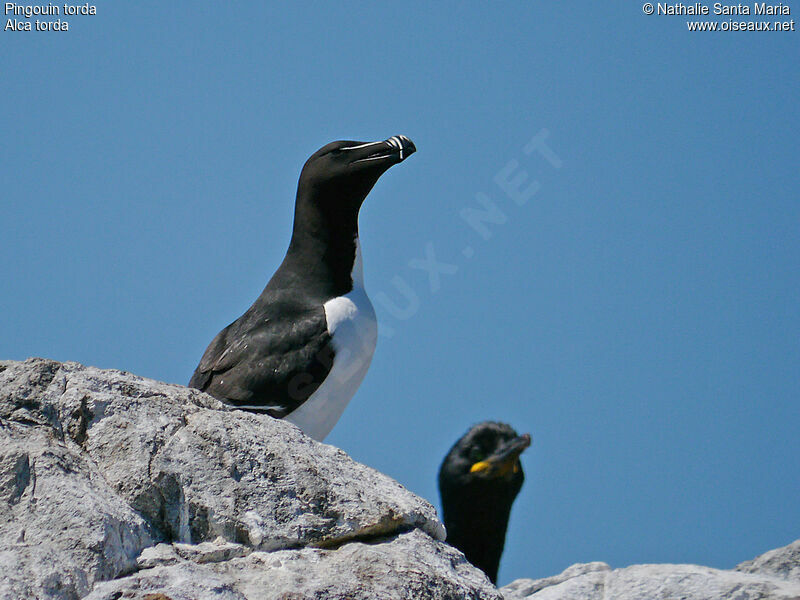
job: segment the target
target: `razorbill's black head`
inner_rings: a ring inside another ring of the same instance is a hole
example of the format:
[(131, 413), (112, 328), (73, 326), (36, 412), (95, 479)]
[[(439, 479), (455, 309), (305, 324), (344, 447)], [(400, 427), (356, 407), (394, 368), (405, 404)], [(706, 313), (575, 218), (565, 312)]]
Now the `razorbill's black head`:
[(522, 486), (525, 477), (518, 457), (532, 442), (529, 434), (519, 435), (509, 425), (495, 422), (483, 422), (473, 427), (453, 445), (441, 465), (438, 478), (444, 523), (447, 531), (447, 542), (462, 551), (471, 563), (485, 572), (492, 582), (496, 583), (500, 557), (502, 553), (511, 506)]
[(315, 439), (323, 439), (338, 420), (366, 373), (376, 344), (377, 328), (374, 310), (364, 290), (358, 234), (358, 212), (365, 198), (383, 172), (417, 151), (414, 144), (406, 136), (394, 136), (382, 142), (337, 141), (324, 146), (307, 160), (299, 178), (292, 236), (286, 256), (258, 299), (243, 315), (219, 333), (206, 350), (189, 384), (240, 408), (290, 420)]
[(311, 198), (323, 209), (338, 210), (353, 209), (357, 210), (381, 175), (392, 166), (404, 160), (417, 150), (411, 140), (404, 136), (394, 136), (388, 140), (376, 142), (342, 141), (332, 142), (322, 147), (307, 160), (301, 172), (298, 190), (298, 195)]
[[(317, 293), (326, 299), (349, 292), (354, 268), (360, 271), (360, 265), (355, 265), (358, 236), (358, 214), (364, 200), (381, 175), (391, 167), (401, 162), (416, 151), (414, 143), (405, 136), (398, 135), (380, 142), (338, 141), (327, 144), (312, 155), (303, 166), (298, 185), (293, 232), (286, 260), (293, 269), (314, 274), (305, 281), (309, 293)], [(318, 284), (324, 285), (323, 290), (312, 289)]]

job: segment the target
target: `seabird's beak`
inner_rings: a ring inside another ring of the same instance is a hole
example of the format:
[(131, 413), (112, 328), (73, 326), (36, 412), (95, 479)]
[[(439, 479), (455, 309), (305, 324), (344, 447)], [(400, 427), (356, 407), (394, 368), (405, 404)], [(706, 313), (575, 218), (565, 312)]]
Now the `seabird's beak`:
[(415, 152), (416, 148), (413, 142), (405, 136), (401, 135), (393, 136), (385, 142), (393, 147), (397, 147), (399, 154), (399, 161), (403, 160)]
[(353, 158), (350, 162), (350, 165), (375, 163), (376, 164), (384, 164), (384, 162), (390, 162), (394, 164), (401, 162), (417, 150), (414, 144), (408, 137), (401, 135), (396, 135), (384, 141), (365, 144), (348, 148), (342, 148), (342, 150), (349, 150), (353, 152)]
[(527, 433), (513, 439), (488, 458), (472, 465), (470, 469), (470, 473), (480, 473), (490, 478), (500, 477), (504, 477), (513, 472), (517, 472), (518, 468), (517, 460), (521, 453), (531, 445), (531, 436)]

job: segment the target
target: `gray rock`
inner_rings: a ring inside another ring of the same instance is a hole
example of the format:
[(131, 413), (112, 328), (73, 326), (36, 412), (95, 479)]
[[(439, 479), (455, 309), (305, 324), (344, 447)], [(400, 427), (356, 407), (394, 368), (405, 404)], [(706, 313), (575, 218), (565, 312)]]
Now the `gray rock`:
[[(201, 569), (195, 562), (184, 561), (177, 564), (149, 569), (121, 579), (99, 585), (86, 600), (112, 600), (116, 598), (143, 598), (144, 593), (160, 593), (174, 600), (185, 597), (206, 598), (244, 598), (254, 600), (319, 598), (335, 600), (388, 600), (392, 599), (437, 600), (453, 599), (502, 600), (501, 596), (484, 575), (469, 564), (460, 552), (417, 530), (378, 542), (372, 543), (350, 542), (336, 549), (310, 548), (269, 552), (252, 552), (246, 557), (204, 564)], [(196, 596), (185, 596), (187, 589)], [(193, 587), (186, 588), (189, 580)]]
[(23, 362), (0, 362), (0, 600), (37, 599), (241, 600), (327, 598), (340, 599), (501, 599), (505, 599), (616, 598), (623, 600), (644, 598), (800, 600), (800, 541), (765, 554), (729, 572), (691, 565), (638, 565), (613, 571), (604, 563), (577, 564), (557, 576), (538, 580), (518, 580), (499, 591), (457, 551), (443, 543), (444, 531), (431, 505), (389, 478), (350, 459), (343, 451), (311, 440), (291, 424), (235, 410), (196, 390), (152, 381), (126, 373), (38, 359)]
[[(337, 558), (358, 551), (369, 561), (393, 560), (411, 573), (416, 560), (420, 577), (408, 577), (415, 586), (431, 579), (433, 586), (454, 598), (496, 593), (486, 579), (443, 543), (444, 530), (432, 506), (391, 479), (350, 459), (343, 451), (311, 440), (289, 423), (235, 410), (196, 390), (152, 381), (127, 373), (41, 359), (0, 363), (0, 598), (81, 598), (93, 591), (101, 595), (100, 581), (128, 581), (146, 596), (159, 580), (172, 590), (170, 598), (245, 598), (235, 572), (247, 572), (246, 581), (267, 581), (259, 572), (262, 562), (250, 556), (277, 556), (283, 550), (296, 573), (305, 573), (304, 562), (337, 565)], [(390, 585), (391, 566), (369, 563), (363, 572), (386, 571), (381, 584), (402, 594)], [(381, 597), (365, 580), (362, 584), (365, 596)], [(427, 563), (451, 566), (437, 576)], [(409, 558), (403, 563), (391, 549), (399, 547)], [(388, 537), (393, 539), (380, 543), (358, 543)], [(326, 578), (324, 571), (316, 571), (318, 584)], [(350, 585), (341, 569), (341, 586)]]
[(169, 565), (181, 562), (181, 558), (173, 544), (159, 543), (156, 545), (143, 549), (141, 553), (137, 558), (137, 569), (150, 569), (155, 567)]
[(526, 598), (532, 596), (537, 592), (545, 588), (557, 585), (580, 576), (592, 573), (602, 573), (596, 578), (589, 578), (604, 581), (605, 573), (611, 570), (608, 564), (601, 562), (591, 562), (593, 563), (576, 564), (569, 567), (559, 575), (549, 577), (535, 580), (526, 578), (518, 579), (503, 587), (501, 590), (506, 598)]
[(117, 577), (136, 569), (136, 558), (143, 547), (152, 543), (148, 525), (141, 516), (117, 496), (88, 457), (61, 442), (49, 431), (0, 420), (0, 470), (3, 482), (0, 500), (0, 598), (80, 597), (88, 593), (95, 581)]
[(155, 546), (144, 549), (137, 559), (137, 568), (144, 569), (174, 564), (186, 560), (200, 564), (211, 562), (218, 562), (246, 556), (252, 552), (252, 548), (243, 545), (226, 542), (223, 538), (218, 538), (213, 542), (205, 542), (196, 545), (176, 543), (172, 544), (160, 543)]
[(770, 574), (791, 581), (800, 583), (800, 539), (788, 545), (769, 551), (749, 561), (745, 561), (737, 566), (736, 570), (740, 572)]
[(791, 545), (771, 552), (741, 565), (734, 571), (721, 570), (694, 565), (677, 564), (636, 565), (625, 568), (612, 570), (604, 563), (576, 564), (557, 576), (539, 580), (519, 579), (500, 589), (506, 600), (562, 600), (580, 598), (586, 600), (600, 600), (611, 598), (618, 600), (650, 600), (655, 598), (693, 600), (729, 599), (742, 600), (800, 600), (800, 583), (788, 576), (781, 578), (775, 574), (796, 573), (800, 563), (797, 551), (799, 541)]
[(253, 600), (235, 590), (231, 582), (217, 575), (207, 567), (190, 562), (184, 562), (173, 566), (159, 566), (142, 571), (133, 576), (97, 585), (92, 593), (85, 598), (88, 600), (249, 600)]

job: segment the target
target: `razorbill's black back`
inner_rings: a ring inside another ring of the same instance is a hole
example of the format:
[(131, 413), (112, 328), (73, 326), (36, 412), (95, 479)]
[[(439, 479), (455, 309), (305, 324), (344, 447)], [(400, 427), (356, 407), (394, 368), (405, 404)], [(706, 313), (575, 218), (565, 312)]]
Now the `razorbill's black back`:
[(366, 374), (376, 345), (377, 328), (374, 310), (363, 288), (362, 264), (358, 238), (358, 217), (360, 206), (380, 176), (390, 167), (404, 160), (417, 149), (405, 136), (397, 136), (378, 142), (337, 141), (326, 145), (311, 156), (303, 167), (298, 184), (292, 239), (283, 262), (253, 305), (238, 319), (220, 332), (209, 345), (188, 384), (240, 408), (290, 420), (315, 439), (322, 440), (331, 430)]
[(492, 582), (496, 584), (500, 558), (503, 550), (511, 507), (523, 484), (524, 476), (518, 456), (531, 444), (530, 434), (519, 435), (507, 424), (492, 422), (483, 422), (473, 427), (454, 444), (441, 465), (438, 478), (444, 524), (447, 531), (447, 543), (461, 550), (472, 564), (485, 572)]

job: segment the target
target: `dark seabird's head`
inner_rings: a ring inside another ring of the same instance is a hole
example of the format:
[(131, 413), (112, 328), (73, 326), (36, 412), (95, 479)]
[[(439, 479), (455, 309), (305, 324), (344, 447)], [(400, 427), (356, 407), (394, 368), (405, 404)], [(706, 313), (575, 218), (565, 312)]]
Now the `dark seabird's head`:
[(306, 161), (299, 179), (295, 209), (293, 234), (282, 269), (293, 273), (302, 272), (306, 291), (325, 300), (348, 292), (352, 289), (354, 277), (359, 277), (358, 252), (358, 216), (361, 205), (381, 175), (416, 151), (414, 143), (405, 136), (398, 135), (379, 142), (341, 141), (329, 143), (317, 151)]
[(509, 425), (495, 422), (483, 422), (473, 427), (454, 444), (441, 465), (438, 478), (444, 523), (447, 530), (447, 542), (462, 551), (471, 563), (482, 570), (496, 583), (500, 557), (502, 553), (511, 506), (522, 486), (525, 477), (518, 457), (532, 442), (529, 434), (519, 435)]
[(312, 199), (319, 208), (326, 212), (356, 214), (367, 195), (382, 174), (392, 166), (401, 162), (416, 151), (414, 143), (406, 136), (398, 135), (383, 141), (373, 142), (349, 141), (338, 141), (327, 144), (312, 155), (305, 164), (301, 173), (298, 189), (298, 197), (303, 196)]

